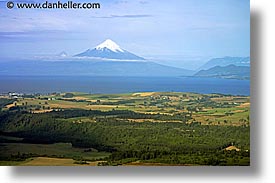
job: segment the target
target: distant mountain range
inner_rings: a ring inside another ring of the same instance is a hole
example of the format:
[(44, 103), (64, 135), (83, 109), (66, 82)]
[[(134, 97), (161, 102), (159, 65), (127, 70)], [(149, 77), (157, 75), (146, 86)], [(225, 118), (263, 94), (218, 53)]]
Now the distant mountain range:
[(210, 60), (199, 68), (197, 71), (193, 71), (181, 68), (173, 67), (160, 64), (146, 60), (143, 58), (127, 51), (123, 49), (113, 41), (108, 39), (102, 43), (95, 47), (70, 57), (65, 51), (63, 51), (57, 55), (44, 57), (38, 57), (34, 60), (18, 60), (14, 61), (0, 62), (0, 75), (76, 75), (99, 76), (183, 76), (206, 77), (230, 78), (239, 79), (250, 79), (250, 57), (231, 57), (215, 58)]
[(200, 67), (194, 75), (194, 76), (199, 77), (212, 77), (217, 78), (238, 79), (250, 79), (250, 57), (224, 57), (222, 58), (214, 58), (210, 60), (206, 63)]
[(121, 48), (113, 41), (109, 39), (105, 40), (105, 41), (94, 48), (93, 49), (89, 49), (81, 53), (75, 55), (74, 57), (87, 57), (102, 58), (107, 59), (126, 60), (145, 60), (145, 59), (127, 51)]
[(250, 79), (250, 67), (244, 66), (238, 66), (231, 64), (232, 65), (224, 66), (215, 66), (209, 69), (205, 70), (201, 70), (198, 72), (194, 74), (194, 76), (203, 77), (214, 77), (218, 78), (237, 79)]
[(245, 66), (249, 67), (250, 65), (250, 57), (224, 57), (222, 58), (214, 58), (210, 60), (199, 68), (196, 70), (206, 70), (216, 66), (227, 66), (233, 64), (231, 65), (241, 66)]

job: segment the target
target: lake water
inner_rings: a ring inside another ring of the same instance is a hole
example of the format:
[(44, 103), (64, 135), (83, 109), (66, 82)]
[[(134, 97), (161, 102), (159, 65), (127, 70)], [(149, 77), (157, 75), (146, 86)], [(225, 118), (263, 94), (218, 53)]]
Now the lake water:
[(250, 80), (221, 79), (217, 78), (206, 78), (184, 77), (103, 77), (81, 76), (10, 76), (0, 76), (0, 93), (14, 92), (27, 93), (40, 93), (63, 92), (75, 92), (98, 93), (118, 93), (141, 92), (160, 91), (173, 92), (191, 92), (207, 94), (210, 93), (217, 93), (239, 95), (250, 95)]

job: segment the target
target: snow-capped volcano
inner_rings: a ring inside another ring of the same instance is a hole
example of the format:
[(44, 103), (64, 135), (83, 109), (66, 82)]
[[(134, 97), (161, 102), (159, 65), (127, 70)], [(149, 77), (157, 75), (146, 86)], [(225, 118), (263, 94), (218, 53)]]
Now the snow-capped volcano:
[(79, 54), (75, 55), (75, 57), (91, 57), (109, 59), (128, 60), (145, 60), (145, 59), (127, 51), (121, 48), (113, 41), (109, 39), (107, 39), (102, 43), (92, 49), (89, 49)]
[(102, 43), (95, 47), (97, 50), (104, 50), (102, 49), (106, 48), (114, 52), (124, 52), (116, 43), (109, 39), (106, 40)]

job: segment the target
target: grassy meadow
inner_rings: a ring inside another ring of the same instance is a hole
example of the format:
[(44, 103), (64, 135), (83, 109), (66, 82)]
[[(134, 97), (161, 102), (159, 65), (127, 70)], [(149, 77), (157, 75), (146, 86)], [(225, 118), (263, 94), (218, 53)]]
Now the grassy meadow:
[(218, 165), (225, 166), (250, 165), (249, 121), (250, 101), (249, 96), (240, 96), (217, 94), (206, 94), (171, 92), (148, 92), (117, 94), (91, 94), (74, 92), (76, 93), (55, 93), (44, 95), (25, 95), (14, 98), (7, 96), (0, 96), (0, 165), (46, 165), (66, 166), (77, 165), (105, 166), (124, 165), (137, 166), (142, 165), (146, 166), (185, 165)]

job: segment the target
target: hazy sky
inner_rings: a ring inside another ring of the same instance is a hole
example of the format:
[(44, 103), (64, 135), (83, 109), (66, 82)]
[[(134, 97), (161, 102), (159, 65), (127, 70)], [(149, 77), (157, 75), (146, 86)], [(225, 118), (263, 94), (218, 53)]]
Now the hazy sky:
[[(108, 38), (112, 39), (123, 48), (136, 54), (145, 57), (151, 55), (177, 55), (187, 57), (210, 57), (233, 56), (249, 56), (250, 50), (250, 11), (249, 0), (134, 0), (98, 0), (74, 1), (77, 2), (97, 2), (101, 3), (101, 9), (82, 10), (64, 10), (6, 9), (6, 1), (0, 0), (0, 57), (13, 56), (17, 57), (26, 56), (33, 56), (47, 54), (56, 54), (62, 51), (66, 51), (70, 55), (74, 55), (87, 49), (92, 48)], [(40, 1), (31, 0), (36, 2)]]

